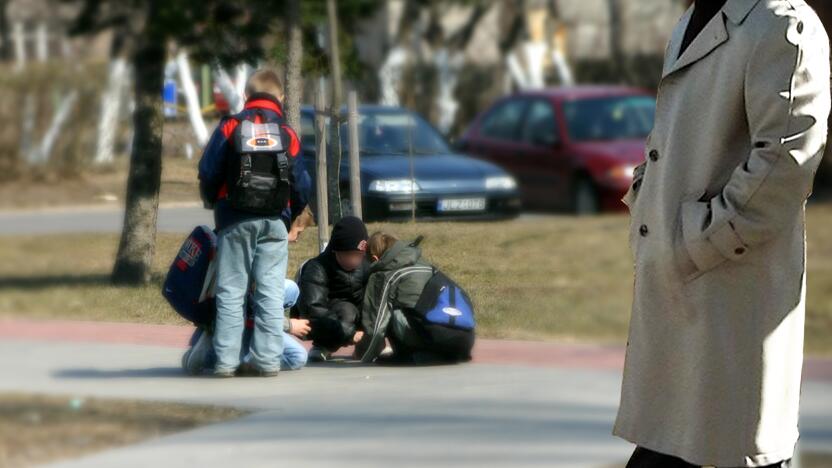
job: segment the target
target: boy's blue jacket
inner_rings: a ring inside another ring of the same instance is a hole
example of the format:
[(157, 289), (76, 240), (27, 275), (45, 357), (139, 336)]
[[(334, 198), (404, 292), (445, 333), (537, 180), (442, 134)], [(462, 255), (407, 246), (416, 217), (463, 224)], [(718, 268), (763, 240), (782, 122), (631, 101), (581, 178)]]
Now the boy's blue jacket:
[(235, 129), (241, 120), (254, 118), (254, 113), (259, 111), (266, 121), (278, 123), (283, 130), (284, 145), (288, 150), (290, 165), (290, 183), (291, 191), (289, 204), (279, 217), (284, 221), (288, 230), (292, 222), (307, 206), (311, 189), (311, 180), (301, 161), (300, 142), (294, 130), (286, 124), (280, 103), (274, 96), (264, 93), (256, 93), (248, 98), (244, 108), (240, 113), (222, 119), (215, 130), (204, 151), (199, 164), (200, 193), (205, 206), (214, 209), (215, 225), (217, 231), (241, 221), (264, 218), (262, 214), (245, 212), (233, 209), (228, 205), (227, 198), (226, 173), (228, 165), (228, 157), (236, 156), (231, 139)]

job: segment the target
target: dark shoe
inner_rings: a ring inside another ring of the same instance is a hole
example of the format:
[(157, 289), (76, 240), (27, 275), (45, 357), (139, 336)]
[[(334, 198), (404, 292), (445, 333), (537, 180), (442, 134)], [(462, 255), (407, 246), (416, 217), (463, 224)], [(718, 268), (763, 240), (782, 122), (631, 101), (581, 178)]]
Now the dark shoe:
[(273, 377), (277, 377), (279, 373), (279, 369), (273, 370), (262, 370), (249, 363), (243, 363), (238, 370), (238, 375), (245, 376)]
[(311, 362), (325, 362), (331, 359), (331, 352), (323, 348), (317, 347), (313, 347), (308, 354), (308, 360)]
[(231, 378), (235, 376), (235, 371), (229, 370), (215, 370), (213, 374), (214, 377), (219, 378)]
[(279, 374), (279, 370), (271, 370), (267, 371), (263, 370), (259, 370), (257, 374), (261, 377), (277, 377)]

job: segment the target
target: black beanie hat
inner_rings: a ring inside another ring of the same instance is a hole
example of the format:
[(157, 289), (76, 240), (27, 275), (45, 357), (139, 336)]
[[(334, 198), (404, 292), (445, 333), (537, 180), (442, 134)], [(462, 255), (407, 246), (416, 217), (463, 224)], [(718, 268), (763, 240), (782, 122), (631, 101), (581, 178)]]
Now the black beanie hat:
[(329, 247), (334, 251), (366, 251), (367, 247), (368, 234), (367, 229), (362, 220), (354, 216), (345, 216), (334, 225), (329, 243)]

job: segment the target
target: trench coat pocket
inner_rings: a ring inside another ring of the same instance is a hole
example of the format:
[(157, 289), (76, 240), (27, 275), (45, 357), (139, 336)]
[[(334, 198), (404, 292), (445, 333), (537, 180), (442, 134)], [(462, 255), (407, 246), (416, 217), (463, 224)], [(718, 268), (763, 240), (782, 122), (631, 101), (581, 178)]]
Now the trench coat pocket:
[(631, 185), (630, 187), (621, 200), (627, 207), (631, 210), (635, 200), (635, 195), (633, 186)]
[(727, 260), (713, 244), (704, 231), (710, 214), (709, 204), (696, 199), (684, 201), (681, 206), (679, 220), (680, 225), (677, 231), (678, 240), (675, 251), (677, 265), (684, 281), (688, 283)]

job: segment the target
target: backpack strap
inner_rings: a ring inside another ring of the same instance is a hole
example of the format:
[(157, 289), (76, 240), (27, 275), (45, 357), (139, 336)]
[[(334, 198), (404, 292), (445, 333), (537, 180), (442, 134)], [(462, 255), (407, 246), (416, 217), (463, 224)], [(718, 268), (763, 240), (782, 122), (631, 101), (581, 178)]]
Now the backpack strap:
[[(285, 150), (276, 152), (276, 159), (279, 170), (279, 175), (281, 182), (289, 184), (289, 161)], [(255, 109), (255, 116), (259, 117), (260, 123), (264, 124), (269, 123), (267, 120), (265, 115), (261, 109)], [(283, 131), (279, 123), (277, 125), (278, 131), (282, 132)], [(278, 138), (282, 138), (282, 135), (277, 135)]]
[(288, 184), (289, 182), (289, 162), (286, 151), (280, 151), (276, 153), (277, 162), (279, 170), (279, 175), (281, 182)]
[(405, 277), (411, 274), (428, 272), (433, 273), (435, 268), (431, 266), (413, 266), (403, 268), (392, 273), (385, 283), (380, 300), (374, 325), (372, 339), (361, 359), (364, 362), (368, 362), (372, 358), (371, 354), (380, 341), (384, 339), (384, 334), (380, 332), (380, 327), (387, 315), (391, 314), (390, 301), (390, 296), (395, 286)]

